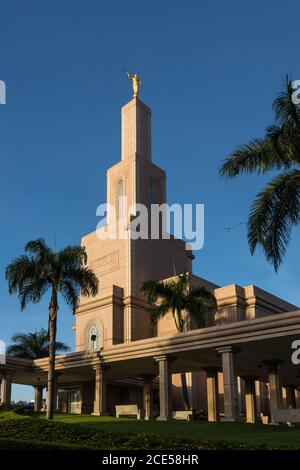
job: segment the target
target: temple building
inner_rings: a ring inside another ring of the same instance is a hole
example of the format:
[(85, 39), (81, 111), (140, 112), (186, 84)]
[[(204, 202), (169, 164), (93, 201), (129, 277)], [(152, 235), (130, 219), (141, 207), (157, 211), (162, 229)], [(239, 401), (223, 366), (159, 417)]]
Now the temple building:
[[(137, 94), (121, 109), (122, 131), (121, 160), (107, 171), (107, 203), (116, 208), (117, 226), (125, 234), (121, 239), (100, 237), (97, 230), (81, 238), (88, 256), (88, 264), (99, 279), (99, 294), (95, 297), (82, 297), (75, 318), (76, 351), (57, 357), (57, 409), (62, 412), (101, 415), (118, 415), (135, 413), (142, 419), (156, 418), (162, 420), (193, 415), (212, 421), (220, 419), (230, 421), (245, 420), (253, 423), (261, 417), (273, 422), (281, 421), (280, 412), (291, 410), (300, 414), (299, 368), (291, 363), (291, 343), (300, 336), (300, 313), (295, 306), (253, 285), (243, 286), (233, 285), (219, 286), (194, 274), (192, 266), (193, 254), (184, 241), (172, 236), (168, 239), (134, 239), (131, 235), (131, 226), (136, 214), (127, 212), (123, 202), (126, 197), (129, 206), (166, 203), (166, 173), (152, 162), (151, 137), (151, 109), (144, 104)], [(141, 283), (150, 280), (169, 280), (182, 273), (189, 273), (192, 286), (204, 286), (215, 294), (218, 307), (207, 320), (205, 327), (200, 329), (189, 323), (189, 331), (178, 333), (171, 312), (157, 322), (157, 326), (151, 323), (151, 307), (141, 292)], [(10, 402), (12, 383), (32, 385), (35, 389), (35, 409), (41, 409), (42, 392), (47, 382), (48, 359), (30, 360), (7, 357), (5, 365), (0, 366), (2, 402)], [(185, 374), (191, 410), (185, 410), (181, 384), (182, 374)], [(100, 230), (104, 233), (109, 227), (110, 219)]]

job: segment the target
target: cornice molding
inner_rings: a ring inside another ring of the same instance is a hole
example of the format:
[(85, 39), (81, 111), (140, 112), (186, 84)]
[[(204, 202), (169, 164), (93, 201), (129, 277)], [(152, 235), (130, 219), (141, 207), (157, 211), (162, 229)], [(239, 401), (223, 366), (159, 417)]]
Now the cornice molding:
[[(170, 356), (179, 357), (183, 353), (204, 349), (220, 349), (228, 346), (233, 347), (237, 346), (241, 347), (245, 343), (294, 335), (300, 335), (300, 311), (295, 311), (256, 319), (248, 320), (217, 326), (194, 330), (184, 333), (179, 333), (166, 337), (156, 337), (119, 344), (103, 349), (99, 352), (83, 351), (68, 354), (56, 357), (56, 370), (58, 371), (87, 366), (91, 368), (102, 362), (108, 365), (118, 362), (146, 357), (153, 358), (163, 356)], [(16, 372), (21, 370), (25, 372), (40, 373), (48, 370), (48, 358), (31, 361), (8, 357), (6, 366), (2, 367)]]

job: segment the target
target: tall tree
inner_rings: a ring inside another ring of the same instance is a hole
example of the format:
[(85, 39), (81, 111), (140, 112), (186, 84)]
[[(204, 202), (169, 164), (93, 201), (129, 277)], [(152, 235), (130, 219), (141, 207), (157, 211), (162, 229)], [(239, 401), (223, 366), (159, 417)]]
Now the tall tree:
[(275, 123), (268, 128), (264, 137), (251, 141), (247, 144), (240, 147), (230, 156), (226, 159), (220, 170), (220, 175), (232, 178), (242, 173), (251, 173), (264, 174), (273, 170), (281, 171), (265, 187), (257, 196), (252, 205), (248, 221), (248, 241), (252, 255), (257, 247), (261, 247), (268, 261), (272, 263), (276, 272), (282, 262), (291, 234), (292, 228), (298, 225), (300, 220), (300, 107), (295, 103), (294, 96), (293, 82), (287, 76), (284, 91), (277, 96), (273, 103), (273, 109), (275, 117)]
[[(150, 280), (143, 283), (141, 287), (142, 293), (147, 296), (148, 301), (152, 307), (152, 322), (157, 323), (159, 319), (164, 317), (169, 311), (172, 314), (176, 328), (180, 333), (187, 331), (189, 319), (193, 320), (198, 328), (205, 326), (205, 315), (217, 307), (215, 295), (204, 287), (194, 288), (194, 290), (191, 286), (189, 273), (183, 273), (172, 280), (168, 282)], [(190, 409), (185, 373), (181, 373), (181, 377), (182, 391), (185, 408)]]
[[(49, 336), (47, 331), (43, 328), (38, 331), (31, 333), (24, 333), (18, 332), (14, 334), (11, 338), (12, 343), (7, 349), (7, 354), (16, 357), (35, 360), (36, 359), (48, 357), (49, 353)], [(64, 343), (56, 341), (55, 352), (68, 352), (71, 348)]]
[(57, 316), (59, 308), (59, 295), (61, 295), (75, 314), (78, 305), (80, 292), (83, 296), (96, 296), (98, 291), (98, 280), (93, 272), (86, 266), (87, 256), (84, 248), (80, 246), (70, 246), (58, 251), (52, 250), (42, 238), (27, 243), (25, 247), (25, 254), (14, 260), (6, 269), (6, 276), (10, 294), (18, 293), (21, 310), (25, 308), (28, 303), (39, 303), (46, 292), (50, 291), (50, 299), (48, 316), (49, 332), (49, 357), (47, 419), (53, 419), (54, 411), (55, 350), (56, 345)]

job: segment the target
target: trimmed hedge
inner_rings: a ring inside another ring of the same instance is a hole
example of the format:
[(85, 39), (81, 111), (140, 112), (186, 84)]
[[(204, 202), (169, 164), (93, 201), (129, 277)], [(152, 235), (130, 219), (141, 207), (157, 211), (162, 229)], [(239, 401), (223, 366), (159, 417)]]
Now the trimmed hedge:
[(0, 450), (42, 450), (98, 450), (95, 448), (90, 448), (88, 447), (69, 444), (54, 443), (50, 443), (34, 441), (19, 439), (4, 438), (0, 438)]
[[(280, 446), (274, 445), (260, 445), (237, 441), (214, 440), (210, 439), (193, 440), (184, 438), (166, 437), (158, 436), (154, 434), (138, 433), (115, 433), (73, 424), (50, 422), (41, 419), (29, 417), (17, 417), (13, 420), (10, 413), (10, 419), (6, 419), (0, 420), (0, 449), (31, 450), (132, 450), (225, 450), (229, 449), (240, 450), (274, 450), (280, 448)], [(300, 442), (298, 446), (284, 446), (285, 449), (300, 450)]]
[[(95, 451), (100, 450), (176, 450), (228, 450), (232, 449), (241, 450), (246, 450), (251, 448), (244, 443), (236, 443), (232, 444), (225, 441), (204, 441), (198, 442), (188, 441), (185, 443), (178, 443), (175, 447), (164, 439), (160, 439), (160, 443), (154, 442), (152, 441), (150, 446), (137, 447), (136, 445), (132, 446), (129, 439), (125, 446), (120, 446), (115, 444), (111, 447), (105, 446), (103, 447), (104, 442), (99, 446), (92, 446), (80, 444), (74, 444), (57, 442), (49, 443), (45, 442), (20, 439), (4, 438), (0, 438), (0, 450), (79, 450), (91, 450)], [(254, 450), (257, 447), (250, 447)], [(265, 448), (259, 447), (260, 450)]]

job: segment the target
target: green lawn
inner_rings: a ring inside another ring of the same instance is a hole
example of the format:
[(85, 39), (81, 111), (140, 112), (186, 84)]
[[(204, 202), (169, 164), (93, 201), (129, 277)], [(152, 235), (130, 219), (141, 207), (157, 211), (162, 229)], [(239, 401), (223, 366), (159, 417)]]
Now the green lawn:
[(54, 422), (46, 421), (44, 415), (35, 415), (29, 416), (19, 415), (12, 411), (0, 411), (0, 449), (66, 449), (121, 450), (125, 449), (164, 450), (172, 450), (233, 449), (247, 449), (264, 448), (268, 449), (289, 448), (300, 449), (300, 428), (290, 428), (283, 426), (249, 425), (240, 423), (210, 423), (197, 421), (191, 422), (143, 422), (132, 419), (105, 417), (97, 417), (73, 415), (56, 415)]
[(289, 445), (300, 446), (300, 427), (291, 428), (283, 425), (277, 426), (257, 424), (231, 423), (211, 423), (200, 421), (194, 421), (186, 422), (182, 421), (166, 422), (160, 422), (152, 421), (148, 422), (131, 419), (107, 417), (100, 417), (73, 415), (56, 415), (55, 421), (90, 427), (103, 431), (116, 432), (145, 433), (171, 437), (175, 436), (194, 440), (209, 439), (231, 441), (242, 441), (255, 444), (275, 445), (279, 447)]

